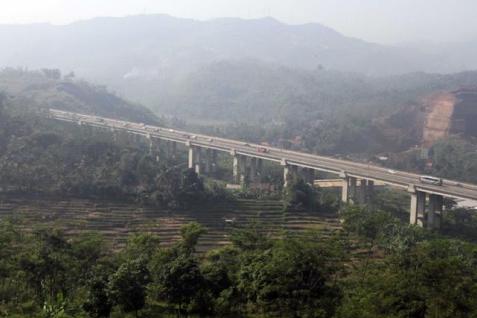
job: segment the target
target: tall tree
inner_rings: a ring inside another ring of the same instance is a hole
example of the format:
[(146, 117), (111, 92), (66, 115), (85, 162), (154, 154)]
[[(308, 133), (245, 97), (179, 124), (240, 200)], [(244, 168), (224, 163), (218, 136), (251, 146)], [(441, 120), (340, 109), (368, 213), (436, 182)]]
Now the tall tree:
[(109, 278), (109, 288), (111, 296), (115, 304), (119, 305), (125, 313), (134, 312), (137, 318), (139, 309), (140, 310), (145, 306), (147, 286), (151, 280), (149, 271), (143, 260), (128, 260), (120, 266), (116, 272)]

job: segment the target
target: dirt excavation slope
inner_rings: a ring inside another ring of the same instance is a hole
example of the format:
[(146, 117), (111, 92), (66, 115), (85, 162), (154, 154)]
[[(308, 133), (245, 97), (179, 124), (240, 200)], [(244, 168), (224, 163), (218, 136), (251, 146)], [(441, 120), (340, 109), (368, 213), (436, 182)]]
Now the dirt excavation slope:
[(447, 136), (451, 129), (454, 111), (457, 100), (454, 94), (450, 93), (436, 93), (425, 99), (426, 115), (423, 131), (423, 141), (422, 139), (423, 146), (430, 146), (438, 140)]

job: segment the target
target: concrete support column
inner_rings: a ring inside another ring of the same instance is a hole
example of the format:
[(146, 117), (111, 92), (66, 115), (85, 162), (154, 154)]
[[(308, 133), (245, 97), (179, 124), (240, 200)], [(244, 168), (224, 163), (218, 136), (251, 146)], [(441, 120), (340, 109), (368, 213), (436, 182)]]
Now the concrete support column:
[(262, 183), (263, 181), (263, 160), (259, 158), (257, 158), (256, 161), (256, 169), (257, 171), (256, 180), (258, 183)]
[(424, 226), (425, 205), (426, 203), (426, 193), (418, 191), (415, 191), (417, 192), (411, 194), (410, 218), (410, 224), (415, 225), (422, 226), (420, 227)]
[(170, 141), (169, 144), (170, 150), (170, 154), (171, 158), (175, 159), (176, 157), (177, 147), (177, 143), (172, 141)]
[(366, 198), (367, 202), (371, 202), (374, 197), (374, 181), (372, 180), (368, 180), (367, 189), (367, 196)]
[(210, 175), (211, 171), (212, 157), (211, 153), (211, 149), (207, 149), (205, 150), (204, 159), (204, 171), (206, 175)]
[(244, 184), (246, 180), (245, 174), (246, 166), (246, 158), (242, 156), (238, 155), (234, 155), (233, 160), (233, 182), (236, 184)]
[(431, 194), (429, 197), (429, 210), (427, 216), (427, 227), (430, 229), (439, 229), (441, 224), (442, 213), (443, 207), (443, 197), (439, 195)]
[(188, 164), (188, 168), (190, 169), (194, 169), (195, 167), (196, 158), (196, 153), (194, 147), (190, 146), (189, 147)]
[(148, 142), (148, 146), (149, 154), (152, 155), (155, 151), (155, 147), (154, 142), (151, 137), (150, 139), (149, 137)]
[(367, 180), (365, 179), (360, 179), (360, 184), (359, 189), (358, 196), (357, 200), (359, 204), (366, 204), (367, 194)]
[(112, 137), (114, 143), (117, 143), (118, 141), (118, 136), (117, 132), (113, 129), (110, 131), (112, 131), (112, 135), (113, 139)]
[(311, 185), (313, 185), (313, 183), (315, 179), (315, 170), (310, 168), (303, 168), (302, 173), (303, 178), (305, 182)]
[(356, 203), (357, 185), (357, 179), (354, 177), (349, 177), (349, 194), (348, 192), (349, 199), (347, 199), (353, 203)]
[(284, 180), (284, 187), (287, 187), (290, 181), (291, 176), (290, 167), (291, 166), (286, 165), (285, 164), (283, 173), (284, 172), (283, 176)]
[(284, 187), (287, 187), (289, 183), (292, 179), (295, 174), (296, 176), (297, 171), (297, 167), (296, 166), (288, 165), (284, 159), (281, 164), (284, 168)]
[(248, 176), (248, 172), (247, 157), (243, 156), (240, 156), (239, 159), (240, 183), (242, 186), (247, 184), (249, 180)]
[(201, 153), (202, 149), (197, 147), (196, 149), (195, 162), (195, 171), (199, 176), (202, 172), (202, 155)]
[(256, 181), (257, 173), (257, 158), (251, 158), (250, 161), (250, 171), (249, 176), (250, 182), (254, 183)]
[(217, 151), (215, 150), (211, 150), (211, 159), (210, 157), (211, 163), (211, 174), (215, 176), (217, 172)]
[(344, 177), (343, 181), (341, 182), (343, 183), (342, 186), (341, 201), (346, 204), (348, 204), (349, 203), (350, 181), (348, 177)]

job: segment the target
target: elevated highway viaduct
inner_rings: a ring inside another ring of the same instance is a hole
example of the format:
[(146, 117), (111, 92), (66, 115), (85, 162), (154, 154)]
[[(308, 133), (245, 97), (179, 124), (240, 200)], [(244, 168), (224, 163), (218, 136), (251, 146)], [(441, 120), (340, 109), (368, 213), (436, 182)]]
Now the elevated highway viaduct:
[(410, 223), (438, 229), (443, 208), (443, 197), (477, 200), (477, 185), (470, 184), (449, 180), (442, 180), (442, 184), (435, 184), (423, 183), (419, 174), (392, 170), (375, 165), (361, 163), (294, 151), (287, 150), (234, 140), (209, 136), (160, 127), (95, 116), (50, 109), (48, 116), (52, 119), (116, 131), (121, 131), (146, 138), (151, 144), (156, 141), (168, 141), (174, 149), (177, 144), (184, 144), (188, 149), (188, 167), (195, 169), (197, 173), (210, 172), (214, 169), (217, 152), (229, 153), (233, 158), (233, 174), (235, 183), (243, 183), (249, 181), (258, 181), (263, 160), (279, 163), (283, 168), (284, 184), (290, 181), (292, 176), (300, 171), (308, 182), (313, 182), (314, 171), (323, 171), (337, 175), (342, 181), (342, 201), (346, 203), (350, 202), (365, 203), (371, 192), (375, 183), (405, 189), (411, 195), (410, 210)]

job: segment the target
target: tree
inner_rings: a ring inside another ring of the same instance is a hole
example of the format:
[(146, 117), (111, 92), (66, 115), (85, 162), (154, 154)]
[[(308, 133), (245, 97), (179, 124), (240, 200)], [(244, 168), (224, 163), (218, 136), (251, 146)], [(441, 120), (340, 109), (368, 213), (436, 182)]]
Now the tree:
[(354, 274), (347, 281), (346, 293), (338, 315), (339, 318), (364, 317), (393, 317), (400, 318), (415, 317), (419, 318), (436, 317), (444, 318), (457, 317), (475, 317), (477, 313), (477, 305), (474, 300), (477, 296), (477, 279), (475, 247), (468, 244), (454, 241), (437, 239), (423, 242), (410, 249), (407, 253), (392, 254), (386, 257), (384, 261), (374, 263), (371, 270), (371, 274), (365, 277)]
[(92, 273), (90, 278), (87, 283), (88, 293), (85, 300), (83, 304), (83, 309), (87, 312), (90, 317), (95, 318), (109, 317), (113, 306), (112, 299), (111, 301), (108, 288), (109, 278), (109, 273), (105, 269), (101, 267), (97, 267)]
[(179, 314), (183, 311), (184, 307), (190, 305), (193, 301), (198, 299), (205, 286), (205, 281), (200, 270), (199, 264), (193, 253), (201, 235), (205, 233), (205, 229), (199, 224), (194, 222), (186, 225), (181, 228), (181, 241), (171, 248), (156, 255), (153, 261), (153, 265), (155, 276), (154, 282), (158, 297), (167, 301), (177, 306)]
[(153, 234), (147, 233), (143, 233), (139, 234), (135, 234), (129, 237), (124, 252), (126, 259), (143, 259), (148, 263), (156, 253), (158, 253), (160, 249), (160, 240), (158, 236)]
[(272, 243), (269, 235), (266, 234), (267, 230), (264, 224), (260, 223), (255, 220), (251, 220), (253, 221), (244, 228), (235, 229), (232, 233), (231, 238), (230, 238), (233, 245), (243, 251), (247, 251), (262, 250), (266, 249), (270, 247)]
[(125, 313), (134, 312), (137, 318), (138, 314), (138, 311), (145, 306), (146, 296), (146, 289), (151, 280), (149, 271), (143, 260), (128, 260), (120, 266), (116, 272), (109, 277), (109, 287), (111, 298), (115, 304), (119, 305)]
[(47, 302), (53, 302), (60, 295), (65, 296), (72, 292), (73, 282), (77, 280), (79, 274), (75, 270), (75, 260), (72, 256), (72, 249), (70, 243), (67, 242), (61, 233), (57, 232), (51, 232), (42, 230), (36, 233), (37, 244), (29, 254), (25, 254), (20, 261), (20, 268), (24, 271), (28, 283), (33, 290), (40, 304)]
[(301, 210), (299, 209), (313, 210), (316, 206), (316, 200), (317, 196), (314, 189), (301, 178), (293, 177), (288, 183), (284, 191), (284, 209), (290, 209)]
[(181, 227), (181, 236), (180, 247), (184, 249), (187, 254), (190, 254), (195, 251), (195, 248), (201, 236), (208, 231), (200, 224), (195, 222), (192, 222)]
[(158, 286), (158, 297), (168, 302), (177, 306), (179, 314), (183, 311), (184, 307), (190, 305), (196, 296), (198, 296), (205, 285), (205, 282), (200, 270), (197, 260), (192, 255), (183, 253), (177, 254), (173, 252), (158, 262), (155, 272), (156, 272), (155, 282)]
[(240, 261), (241, 251), (234, 247), (229, 246), (219, 249), (210, 251), (201, 265), (201, 271), (205, 281), (208, 299), (206, 299), (209, 311), (219, 315), (226, 316), (239, 311), (241, 298), (237, 290), (237, 275), (240, 268)]
[(290, 238), (275, 242), (272, 248), (255, 254), (245, 260), (240, 270), (238, 285), (239, 291), (245, 295), (248, 302), (254, 305), (262, 312), (272, 316), (283, 317), (287, 316), (294, 317), (331, 317), (339, 300), (339, 289), (333, 282), (332, 278), (336, 271), (340, 268), (339, 264), (323, 246), (313, 243)]
[(192, 169), (188, 169), (183, 171), (181, 178), (181, 190), (178, 198), (180, 203), (184, 206), (188, 206), (199, 203), (205, 199), (206, 193), (205, 188), (203, 182), (196, 172)]
[(350, 205), (345, 207), (341, 214), (342, 218), (344, 219), (343, 226), (346, 231), (356, 234), (367, 241), (371, 244), (375, 243), (377, 239), (381, 237), (386, 228), (397, 222), (389, 213), (378, 211), (365, 207), (353, 205)]

